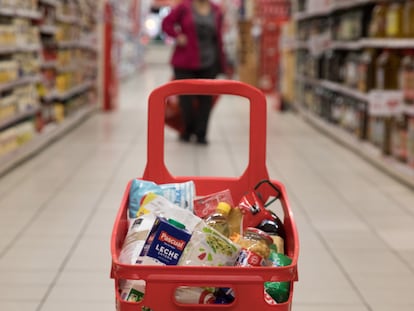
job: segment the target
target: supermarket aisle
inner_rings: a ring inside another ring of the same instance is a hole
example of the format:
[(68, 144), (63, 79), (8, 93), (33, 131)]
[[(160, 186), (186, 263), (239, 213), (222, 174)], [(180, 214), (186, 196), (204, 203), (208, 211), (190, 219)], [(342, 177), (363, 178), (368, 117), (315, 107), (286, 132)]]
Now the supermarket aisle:
[[(162, 62), (154, 63), (152, 58), (148, 65), (133, 78), (123, 84), (120, 110), (110, 114), (98, 113), (46, 150), (0, 180), (0, 311), (114, 310), (113, 281), (109, 279), (110, 261), (109, 241), (113, 222), (127, 181), (142, 174), (146, 159), (146, 99), (150, 91), (170, 78), (169, 66)], [(291, 113), (280, 114), (268, 107), (268, 167), (270, 176), (283, 182), (286, 186), (300, 233), (301, 249), (299, 268), (300, 282), (295, 286), (293, 311), (387, 311), (391, 310), (408, 311), (414, 310), (414, 193), (317, 132)], [(244, 170), (247, 160), (248, 109), (241, 99), (223, 96), (214, 111), (210, 130), (210, 146), (183, 145), (177, 141), (175, 133), (167, 128), (166, 134), (166, 162), (171, 171), (178, 175), (237, 176)]]

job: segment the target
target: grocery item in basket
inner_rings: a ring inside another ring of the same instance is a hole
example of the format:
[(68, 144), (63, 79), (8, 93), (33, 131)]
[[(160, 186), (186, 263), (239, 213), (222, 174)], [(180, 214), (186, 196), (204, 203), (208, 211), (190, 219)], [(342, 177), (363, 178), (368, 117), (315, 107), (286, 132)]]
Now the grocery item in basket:
[(273, 217), (273, 220), (264, 219), (257, 227), (259, 229), (267, 233), (272, 237), (273, 243), (272, 247), (275, 248), (276, 252), (284, 254), (284, 243), (286, 235), (285, 232), (283, 223), (275, 213), (271, 212)]
[(237, 258), (241, 250), (241, 247), (231, 241), (216, 230), (208, 225), (204, 222), (200, 222), (194, 229), (190, 240), (179, 262), (179, 265), (198, 266), (234, 266)]
[(198, 217), (191, 212), (183, 209), (174, 204), (170, 201), (162, 196), (153, 193), (149, 193), (143, 197), (142, 203), (138, 211), (137, 215), (139, 216), (145, 214), (152, 213), (158, 216), (175, 219), (184, 224), (187, 229), (191, 232), (195, 227), (202, 219)]
[(187, 244), (191, 237), (191, 233), (185, 229), (185, 225), (173, 219), (169, 219), (167, 220), (161, 217), (157, 217), (152, 229), (149, 234), (141, 253), (140, 256), (147, 256), (167, 265), (176, 265), (178, 262)]
[(200, 287), (181, 286), (176, 289), (175, 294), (175, 298), (177, 302), (184, 304), (213, 304), (215, 301), (215, 297), (213, 292), (206, 288)]
[(271, 264), (268, 259), (271, 252), (271, 246), (273, 242), (270, 236), (264, 232), (256, 228), (249, 227), (245, 231), (243, 235), (237, 240), (237, 244), (238, 244), (243, 248), (236, 262), (236, 266), (252, 267), (253, 266), (270, 266)]
[[(242, 215), (241, 224), (241, 230), (244, 231), (248, 227), (257, 227), (264, 219), (272, 220), (273, 217), (269, 209), (267, 208), (269, 205), (280, 197), (281, 192), (271, 181), (267, 180), (262, 180), (256, 185), (254, 189), (250, 191), (242, 197), (236, 208), (239, 209)], [(268, 201), (263, 200), (266, 197), (272, 197), (272, 200)], [(265, 197), (264, 193), (268, 194)]]
[(230, 190), (228, 189), (222, 191), (210, 194), (206, 196), (200, 197), (194, 199), (194, 214), (200, 217), (200, 218), (204, 218), (211, 214), (215, 212), (217, 206), (220, 202), (224, 202), (228, 204), (232, 207), (234, 206)]
[(156, 217), (154, 214), (146, 214), (139, 217), (135, 219), (130, 222), (130, 226), (123, 244), (119, 257), (119, 261), (124, 264), (135, 264), (142, 250), (148, 235), (155, 221)]
[(233, 289), (231, 288), (216, 288), (214, 294), (216, 298), (215, 303), (216, 304), (228, 304), (232, 303), (235, 299), (235, 294)]
[(137, 217), (137, 212), (142, 202), (144, 196), (149, 193), (153, 193), (161, 195), (173, 203), (182, 208), (187, 210), (193, 211), (193, 201), (195, 197), (195, 186), (193, 181), (189, 181), (181, 183), (177, 183), (163, 184), (158, 185), (154, 182), (137, 179), (134, 179), (131, 184), (129, 195), (129, 217), (133, 218)]
[(231, 207), (228, 203), (224, 202), (219, 202), (219, 203), (216, 207), (215, 211), (210, 215), (205, 218), (205, 221), (207, 224), (215, 229), (225, 236), (228, 237), (230, 236), (230, 231), (228, 221), (228, 217), (231, 211)]
[[(265, 290), (276, 302), (281, 303), (286, 302), (289, 298), (290, 282), (265, 282)], [(270, 259), (273, 265), (277, 267), (290, 265), (292, 262), (291, 258), (290, 258), (285, 255), (275, 252), (271, 252)]]
[(145, 281), (143, 280), (123, 280), (121, 285), (120, 283), (121, 291), (121, 299), (131, 302), (139, 302), (143, 299), (145, 292)]

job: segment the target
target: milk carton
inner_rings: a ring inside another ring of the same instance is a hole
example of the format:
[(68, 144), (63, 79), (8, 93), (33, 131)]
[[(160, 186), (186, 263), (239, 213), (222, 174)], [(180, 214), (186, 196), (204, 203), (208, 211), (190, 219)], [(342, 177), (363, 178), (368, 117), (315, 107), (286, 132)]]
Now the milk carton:
[(172, 219), (167, 220), (161, 217), (157, 217), (150, 233), (149, 234), (140, 256), (147, 256), (167, 265), (177, 265), (178, 262), (184, 250), (184, 249), (191, 237), (191, 233), (185, 229), (184, 225)]

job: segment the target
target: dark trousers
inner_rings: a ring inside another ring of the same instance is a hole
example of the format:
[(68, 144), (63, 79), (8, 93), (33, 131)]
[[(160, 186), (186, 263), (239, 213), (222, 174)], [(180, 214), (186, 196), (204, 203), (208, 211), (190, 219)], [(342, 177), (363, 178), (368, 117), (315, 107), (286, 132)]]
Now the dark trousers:
[[(183, 135), (188, 138), (193, 134), (197, 135), (197, 139), (202, 140), (206, 138), (209, 119), (214, 97), (207, 95), (180, 95), (179, 98), (180, 107), (182, 114), (184, 125), (184, 131)], [(215, 66), (197, 70), (193, 70), (174, 68), (175, 79), (214, 79), (216, 76), (216, 68)]]

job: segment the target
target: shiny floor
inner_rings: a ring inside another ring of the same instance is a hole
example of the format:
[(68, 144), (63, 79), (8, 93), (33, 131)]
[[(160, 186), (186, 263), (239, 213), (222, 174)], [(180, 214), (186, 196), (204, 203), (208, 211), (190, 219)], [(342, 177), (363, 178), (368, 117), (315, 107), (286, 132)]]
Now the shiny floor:
[[(111, 113), (97, 112), (85, 122), (48, 148), (0, 179), (0, 311), (71, 311), (75, 310), (100, 311), (115, 310), (113, 281), (109, 277), (111, 260), (109, 244), (113, 223), (126, 183), (132, 178), (141, 176), (146, 162), (147, 97), (152, 89), (169, 80), (171, 73), (166, 60), (155, 51), (150, 51), (146, 66), (134, 76), (121, 84), (119, 108)], [(299, 282), (295, 285), (293, 311), (414, 311), (414, 192), (394, 180), (312, 128), (291, 112), (278, 113), (269, 102), (267, 120), (267, 166), (271, 177), (285, 184), (300, 234)], [(167, 128), (165, 139), (166, 164), (174, 175), (239, 176), (246, 166), (249, 126), (248, 117), (249, 111), (242, 99), (223, 95), (213, 111), (209, 133), (210, 146), (178, 143), (175, 131)]]

